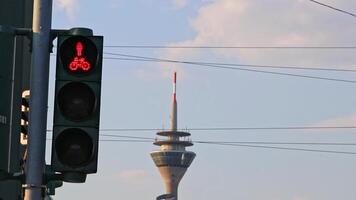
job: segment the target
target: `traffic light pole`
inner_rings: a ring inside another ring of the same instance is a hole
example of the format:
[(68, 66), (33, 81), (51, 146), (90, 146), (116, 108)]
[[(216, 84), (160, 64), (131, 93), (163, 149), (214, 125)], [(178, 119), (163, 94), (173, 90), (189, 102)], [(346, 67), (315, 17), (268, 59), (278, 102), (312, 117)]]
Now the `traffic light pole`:
[(24, 185), (25, 191), (25, 200), (43, 200), (43, 177), (45, 166), (45, 151), (46, 137), (47, 115), (48, 88), (49, 76), (49, 51), (52, 10), (52, 0), (34, 0), (33, 17), (33, 23), (32, 27), (33, 31), (32, 42), (32, 63), (30, 87), (31, 92), (29, 120), (28, 152), (28, 157), (26, 163), (26, 184)]

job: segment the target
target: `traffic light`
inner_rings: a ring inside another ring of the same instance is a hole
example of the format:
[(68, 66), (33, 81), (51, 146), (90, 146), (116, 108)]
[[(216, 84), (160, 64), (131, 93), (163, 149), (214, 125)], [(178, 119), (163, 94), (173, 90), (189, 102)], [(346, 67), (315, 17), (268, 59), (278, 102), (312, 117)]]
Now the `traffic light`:
[(52, 157), (51, 161), (52, 169), (56, 172), (62, 172), (65, 178), (62, 180), (70, 182), (84, 182), (87, 173), (96, 173), (97, 169), (99, 129), (102, 63), (103, 36), (92, 36), (92, 34), (80, 35), (78, 30), (75, 35), (58, 35), (57, 54), (55, 96), (52, 147)]

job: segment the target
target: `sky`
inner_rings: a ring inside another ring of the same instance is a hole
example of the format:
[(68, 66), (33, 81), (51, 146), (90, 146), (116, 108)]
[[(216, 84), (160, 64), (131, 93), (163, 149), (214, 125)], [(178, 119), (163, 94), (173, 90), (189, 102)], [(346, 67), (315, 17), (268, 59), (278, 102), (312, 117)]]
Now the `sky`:
[[(356, 138), (355, 129), (287, 130), (200, 131), (193, 129), (200, 128), (328, 126), (353, 126), (356, 122), (356, 96), (353, 92), (356, 87), (356, 73), (352, 72), (290, 69), (271, 69), (266, 66), (280, 66), (337, 69), (356, 69), (355, 49), (245, 49), (221, 48), (217, 49), (165, 48), (115, 48), (110, 46), (245, 46), (356, 46), (356, 18), (319, 5), (309, 0), (109, 0), (102, 1), (83, 0), (54, 0), (52, 23), (53, 29), (68, 29), (74, 27), (87, 27), (93, 29), (95, 34), (104, 36), (104, 54), (100, 129), (168, 129), (172, 86), (172, 72), (177, 71), (178, 128), (190, 130), (192, 141), (271, 142), (329, 142), (352, 143)], [(179, 199), (190, 200), (240, 199), (249, 200), (356, 200), (356, 155), (271, 149), (240, 146), (226, 146), (197, 143), (188, 149), (195, 152), (197, 156), (181, 182), (179, 189)], [(150, 143), (100, 141), (98, 173), (87, 177), (86, 184), (66, 184), (57, 190), (54, 199), (126, 199), (131, 200), (154, 199), (165, 192), (163, 182), (148, 153), (159, 148)], [(345, 82), (258, 72), (187, 64), (109, 59), (114, 58), (133, 58), (111, 55), (111, 53), (184, 61), (245, 64), (265, 66), (265, 68), (243, 67), (239, 68), (335, 79), (350, 80)], [(50, 85), (48, 108), (48, 129), (52, 129), (55, 62), (55, 56), (51, 56)], [(290, 145), (266, 145), (282, 147), (356, 152), (356, 146), (332, 146)], [(344, 0), (322, 0), (322, 2), (356, 14), (356, 1)], [(155, 137), (156, 131), (121, 131), (105, 132), (99, 133), (140, 137)], [(51, 141), (47, 141), (47, 161), (50, 162)], [(101, 135), (100, 139), (116, 139)]]

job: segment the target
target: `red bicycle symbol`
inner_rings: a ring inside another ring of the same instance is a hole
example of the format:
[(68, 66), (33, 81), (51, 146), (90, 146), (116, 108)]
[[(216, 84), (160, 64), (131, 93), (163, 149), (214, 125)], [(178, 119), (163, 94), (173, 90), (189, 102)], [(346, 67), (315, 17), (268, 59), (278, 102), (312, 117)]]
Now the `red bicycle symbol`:
[(80, 69), (82, 69), (84, 71), (88, 71), (91, 67), (90, 63), (87, 60), (86, 62), (86, 58), (82, 56), (83, 48), (84, 48), (82, 43), (81, 42), (77, 42), (76, 47), (76, 58), (75, 56), (73, 60), (69, 65), (69, 69), (72, 71), (76, 71)]

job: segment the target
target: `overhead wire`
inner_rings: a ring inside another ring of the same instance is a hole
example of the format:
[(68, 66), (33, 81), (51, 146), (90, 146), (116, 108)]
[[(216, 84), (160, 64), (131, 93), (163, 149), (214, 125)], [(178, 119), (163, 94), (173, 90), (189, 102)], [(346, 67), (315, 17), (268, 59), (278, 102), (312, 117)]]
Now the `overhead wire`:
[(192, 141), (195, 143), (209, 143), (228, 144), (257, 144), (262, 145), (260, 144), (267, 145), (301, 145), (320, 146), (355, 146), (356, 144), (356, 143), (337, 142), (274, 142), (256, 141)]
[(134, 139), (149, 140), (153, 140), (156, 138), (145, 137), (129, 136), (125, 135), (109, 134), (100, 134), (100, 136), (104, 136), (118, 138), (123, 138)]
[[(303, 67), (287, 66), (267, 65), (246, 64), (228, 63), (209, 62), (193, 61), (181, 61), (168, 59), (156, 58), (139, 56), (123, 54), (113, 53), (105, 53), (103, 54), (130, 57), (134, 57), (138, 59), (138, 60), (134, 59), (128, 59), (126, 60), (141, 61), (153, 61), (172, 62), (176, 62), (193, 63), (210, 65), (229, 66), (251, 67), (258, 68), (262, 68), (283, 69), (288, 69), (303, 70), (324, 71), (348, 72), (356, 72), (356, 70), (354, 69), (331, 68), (327, 68), (307, 67)], [(117, 59), (117, 57), (106, 57), (103, 59)]]
[[(355, 146), (356, 144), (356, 143), (342, 142), (280, 142), (252, 141), (208, 141), (194, 140), (191, 142), (198, 143), (209, 143), (230, 144), (260, 144), (281, 145), (315, 145), (334, 146)], [(115, 138), (138, 139), (140, 140), (138, 141), (154, 141), (159, 140), (158, 138), (146, 137), (141, 137), (124, 135), (108, 134), (100, 134), (100, 136), (103, 136)], [(120, 141), (122, 140), (117, 140)]]
[(295, 151), (314, 152), (325, 153), (342, 154), (346, 154), (355, 155), (356, 153), (356, 152), (340, 151), (329, 150), (313, 149), (300, 148), (284, 147), (271, 146), (259, 145), (238, 144), (219, 143), (215, 143), (197, 142), (195, 143), (205, 144), (209, 144), (227, 146), (243, 147), (256, 148), (271, 149), (284, 150)]
[[(329, 150), (313, 149), (297, 148), (287, 147), (283, 147), (260, 145), (252, 145), (253, 143), (246, 144), (239, 142), (232, 143), (210, 142), (201, 141), (197, 141), (194, 143), (200, 144), (215, 145), (228, 146), (241, 147), (256, 148), (271, 149), (282, 150), (297, 151), (312, 152), (325, 153), (342, 154), (355, 155), (356, 153), (356, 152), (340, 151)], [(152, 143), (152, 141), (146, 140), (137, 140), (117, 139), (100, 139), (99, 142), (112, 142), (133, 143)], [(50, 140), (52, 139), (48, 139), (46, 140)], [(258, 144), (260, 143), (255, 143)]]
[(320, 49), (325, 50), (333, 50), (337, 49), (346, 50), (356, 49), (356, 46), (184, 46), (164, 45), (106, 45), (103, 47), (108, 48), (113, 48), (134, 49), (265, 49), (263, 50), (270, 49), (303, 49), (316, 50)]
[[(356, 49), (356, 46), (339, 46), (335, 45), (331, 46), (226, 46), (217, 46), (207, 45), (195, 46), (173, 45), (105, 45), (102, 47), (110, 49), (120, 48), (127, 49), (262, 49), (264, 50), (269, 49), (273, 49), (277, 50), (279, 49), (286, 50), (290, 49), (291, 50), (301, 49), (318, 50), (351, 50)], [(53, 44), (53, 48), (57, 48), (57, 46)], [(55, 54), (51, 52), (51, 56), (55, 56)]]
[(119, 139), (101, 139), (98, 141), (103, 142), (121, 142), (136, 143), (151, 143), (151, 141), (145, 140), (127, 140), (123, 139), (117, 140)]
[[(327, 153), (340, 154), (350, 154), (354, 155), (356, 152), (342, 151), (328, 150), (320, 149), (298, 148), (293, 147), (277, 146), (268, 146), (271, 145), (297, 145), (320, 146), (355, 146), (356, 143), (340, 142), (283, 142), (249, 141), (207, 141), (197, 140), (191, 142), (198, 144), (218, 145), (225, 146), (241, 147), (256, 148), (271, 149), (282, 150), (297, 151), (312, 152)], [(100, 134), (100, 136), (110, 137), (108, 138), (102, 138), (98, 141), (103, 142), (115, 142), (136, 143), (152, 143), (156, 141), (161, 141), (157, 138), (122, 135), (110, 134)], [(46, 139), (51, 141), (51, 138)], [(121, 139), (114, 139), (119, 138)]]
[(317, 4), (331, 9), (345, 14), (349, 15), (353, 17), (356, 17), (356, 14), (350, 12), (342, 9), (337, 8), (333, 6), (323, 3), (319, 1), (313, 0), (309, 0), (309, 1)]
[[(303, 78), (322, 80), (330, 81), (343, 82), (355, 84), (356, 80), (351, 80), (334, 78), (326, 77), (315, 76), (296, 74), (280, 72), (251, 69), (240, 68), (238, 67), (234, 67), (232, 66), (249, 67), (261, 68), (284, 69), (308, 70), (323, 71), (347, 72), (356, 72), (356, 70), (352, 69), (323, 68), (303, 67), (285, 66), (263, 65), (242, 64), (228, 63), (201, 62), (191, 61), (183, 61), (167, 59), (156, 58), (131, 55), (124, 54), (108, 53), (104, 53), (110, 55), (114, 55), (134, 57), (139, 57), (137, 58), (133, 58), (111, 57), (104, 57), (104, 59), (111, 60), (133, 61), (146, 62), (165, 62), (183, 64), (187, 64), (195, 66), (214, 68), (219, 69), (223, 69), (236, 70), (253, 72), (269, 74), (285, 76), (289, 76)], [(54, 53), (53, 56), (57, 56)]]
[[(195, 143), (224, 144), (257, 144), (262, 145), (260, 144), (267, 145), (300, 145), (319, 146), (356, 146), (356, 143), (338, 142), (276, 142), (256, 141), (208, 141), (194, 140), (191, 142)], [(145, 139), (144, 137), (140, 139), (140, 137), (135, 137), (139, 139), (135, 139), (128, 140), (118, 139), (100, 139), (100, 141), (114, 141), (121, 142), (121, 141), (125, 142), (129, 142), (133, 141), (134, 142), (138, 141), (143, 142), (153, 142), (157, 140), (161, 141), (156, 138)], [(129, 136), (116, 135), (113, 135), (108, 137), (117, 138), (133, 138)], [(106, 136), (108, 135), (101, 134), (101, 136)]]
[[(115, 57), (107, 58), (105, 59), (124, 60), (134, 61), (149, 62), (165, 62), (183, 64), (188, 64), (194, 66), (205, 67), (219, 69), (225, 69), (234, 70), (245, 71), (261, 73), (277, 75), (284, 76), (289, 76), (303, 78), (331, 81), (343, 82), (355, 84), (356, 82), (355, 80), (339, 79), (335, 78), (325, 77), (306, 75), (289, 73), (281, 72), (269, 71), (253, 69), (234, 67), (222, 65), (207, 64), (198, 62), (184, 61), (168, 59), (155, 58), (151, 57), (146, 57), (133, 55), (121, 54), (117, 54), (115, 55), (129, 57), (131, 58), (121, 58)], [(113, 55), (114, 53), (109, 53), (112, 54)]]
[[(267, 146), (267, 144), (270, 145), (314, 145), (341, 146), (347, 145), (348, 146), (352, 145), (352, 146), (356, 145), (355, 143), (320, 143), (312, 142), (314, 143), (298, 142), (300, 143), (292, 142), (258, 142), (246, 141), (234, 142), (214, 141), (193, 141), (194, 143), (199, 144), (221, 145), (224, 146), (245, 147), (254, 148), (272, 149), (283, 150), (295, 151), (314, 152), (324, 153), (343, 154), (351, 154), (355, 156), (356, 152), (342, 151), (329, 150), (317, 149), (297, 148), (291, 147), (271, 146)], [(109, 139), (102, 139), (99, 141), (108, 142), (130, 142), (147, 143), (151, 141), (150, 140), (143, 139), (137, 140), (127, 140), (119, 139), (121, 140)], [(123, 136), (121, 135), (117, 137), (123, 138), (127, 137), (128, 138), (133, 138), (130, 136)], [(156, 141), (156, 140), (157, 139), (153, 140), (151, 142)]]
[[(334, 129), (356, 129), (356, 126), (273, 126), (269, 127), (201, 127), (182, 129), (178, 129), (180, 130), (195, 131), (239, 131), (258, 130), (313, 130)], [(100, 131), (103, 132), (139, 132), (164, 131), (164, 129), (154, 128), (101, 128)], [(52, 130), (48, 128), (47, 132), (52, 132)]]

